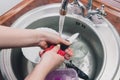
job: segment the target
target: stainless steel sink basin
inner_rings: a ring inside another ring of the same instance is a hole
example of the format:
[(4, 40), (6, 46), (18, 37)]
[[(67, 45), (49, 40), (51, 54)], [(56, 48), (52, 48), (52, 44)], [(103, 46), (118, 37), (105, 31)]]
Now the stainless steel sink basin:
[[(119, 38), (118, 34), (112, 25), (103, 17), (102, 19), (102, 23), (99, 24), (94, 21), (95, 20), (91, 21), (90, 20), (81, 16), (75, 15), (73, 15), (68, 12), (67, 16), (66, 16), (64, 28), (63, 33), (65, 35), (70, 35), (79, 31), (80, 35), (78, 39), (79, 45), (85, 46), (85, 47), (87, 51), (87, 55), (83, 58), (78, 58), (76, 59), (73, 55), (73, 63), (75, 64), (90, 77), (91, 80), (118, 80), (119, 78), (120, 77), (116, 77), (118, 69), (119, 69), (120, 61), (119, 63), (120, 57), (120, 52), (119, 48), (120, 48)], [(28, 73), (30, 73), (33, 68), (35, 64), (34, 64), (26, 59), (23, 55), (21, 49), (22, 48), (15, 48), (13, 49), (5, 49), (1, 50), (0, 59), (0, 66), (3, 76), (5, 80), (23, 80)], [(43, 27), (48, 27), (56, 30), (57, 31), (58, 31), (59, 13), (59, 8), (60, 4), (51, 4), (53, 5), (48, 5), (41, 7), (39, 7), (30, 11), (18, 19), (12, 26), (12, 27), (17, 28), (22, 28), (33, 29)], [(77, 60), (79, 60), (79, 62), (74, 62)]]

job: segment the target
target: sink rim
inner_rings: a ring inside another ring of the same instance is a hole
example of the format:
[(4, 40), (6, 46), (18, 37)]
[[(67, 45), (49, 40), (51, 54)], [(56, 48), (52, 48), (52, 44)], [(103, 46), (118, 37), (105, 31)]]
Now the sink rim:
[[(53, 4), (47, 5), (39, 8), (39, 7), (29, 12), (28, 13), (24, 15), (15, 22), (12, 26), (12, 27), (15, 27), (17, 25), (17, 22), (19, 24), (21, 20), (23, 20), (23, 18), (27, 17), (33, 14), (33, 13), (36, 13), (38, 11), (39, 12), (41, 10), (41, 11), (49, 7), (51, 8), (51, 7), (59, 7), (60, 4), (58, 5), (58, 4), (53, 5)], [(112, 29), (114, 31), (113, 33), (114, 33), (115, 37), (118, 38), (118, 35), (114, 29)], [(105, 56), (105, 61), (107, 60), (107, 56), (106, 56), (107, 55), (107, 51), (104, 50), (106, 54), (103, 55)], [(106, 48), (104, 42), (101, 42), (103, 46), (104, 45), (103, 47), (104, 47), (103, 49), (105, 49)], [(103, 75), (103, 73), (100, 74), (101, 76), (99, 76), (99, 78), (96, 79), (100, 79), (100, 77)], [(119, 43), (118, 46), (120, 47), (120, 42), (117, 41), (117, 43)], [(105, 65), (104, 67), (106, 66), (106, 62), (103, 63), (103, 65)], [(101, 39), (101, 41), (105, 41), (102, 38), (100, 38)], [(92, 27), (94, 30), (96, 26)], [(99, 34), (100, 37), (101, 34), (98, 33), (96, 33)], [(54, 15), (58, 15), (58, 14), (54, 14)], [(119, 56), (119, 59), (120, 59), (120, 56)], [(93, 24), (92, 26), (95, 25)], [(104, 73), (104, 70), (105, 68), (103, 70)], [(44, 18), (45, 16), (43, 16)], [(89, 22), (91, 22), (90, 20)], [(45, 15), (48, 16), (48, 15)], [(20, 27), (23, 28), (23, 27)], [(39, 10), (39, 9), (41, 9)], [(35, 11), (37, 11), (35, 12)], [(118, 62), (118, 63), (120, 63)], [(118, 65), (120, 65), (118, 64)], [(86, 22), (85, 22), (86, 23)], [(91, 24), (92, 24), (92, 23)], [(110, 24), (109, 24), (110, 25)], [(110, 26), (111, 27), (111, 26)], [(118, 40), (118, 39), (117, 40)]]

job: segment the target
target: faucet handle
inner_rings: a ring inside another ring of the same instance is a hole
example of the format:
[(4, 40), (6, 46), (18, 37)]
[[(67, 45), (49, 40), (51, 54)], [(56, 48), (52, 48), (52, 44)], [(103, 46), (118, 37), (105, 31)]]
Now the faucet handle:
[(106, 7), (103, 5), (102, 4), (99, 11), (101, 15), (106, 16), (107, 15), (104, 9)]
[(104, 9), (105, 6), (103, 5), (102, 4), (100, 8), (96, 8), (96, 12), (97, 10), (99, 14), (105, 16), (106, 16), (106, 13)]
[(89, 9), (88, 11), (88, 15), (100, 14), (101, 15), (106, 16), (106, 13), (104, 9), (104, 5), (103, 4), (100, 8), (96, 8), (96, 10)]

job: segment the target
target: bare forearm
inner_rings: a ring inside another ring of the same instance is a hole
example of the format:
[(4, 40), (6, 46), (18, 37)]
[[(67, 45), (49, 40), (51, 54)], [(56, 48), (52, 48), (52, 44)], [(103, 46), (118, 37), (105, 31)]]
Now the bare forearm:
[(48, 73), (60, 66), (60, 64), (62, 64), (64, 60), (64, 57), (58, 54), (57, 53), (60, 48), (60, 45), (55, 46), (53, 49), (52, 49), (49, 51), (48, 51), (45, 53), (44, 54), (41, 58), (41, 59), (39, 63), (40, 64), (37, 64), (31, 73), (27, 76), (25, 80), (44, 80)]
[(24, 79), (27, 80), (45, 80), (45, 78), (50, 71), (51, 69), (47, 67), (49, 66), (44, 64), (46, 63), (40, 63), (36, 65), (32, 72), (33, 73), (31, 73)]
[(58, 46), (55, 46), (52, 50), (45, 53), (44, 54), (41, 58), (40, 63), (36, 65), (32, 72), (27, 76), (25, 80), (44, 80), (48, 73), (60, 66), (60, 64), (62, 64), (64, 60), (64, 57), (58, 54), (57, 53), (57, 52), (60, 48), (60, 46), (56, 45)]
[(34, 30), (26, 29), (15, 29), (13, 28), (0, 26), (0, 48), (4, 48), (15, 47), (19, 47), (23, 46), (21, 47), (26, 46), (35, 46), (39, 43), (37, 42), (40, 42), (40, 38), (39, 37), (41, 36), (40, 32)]

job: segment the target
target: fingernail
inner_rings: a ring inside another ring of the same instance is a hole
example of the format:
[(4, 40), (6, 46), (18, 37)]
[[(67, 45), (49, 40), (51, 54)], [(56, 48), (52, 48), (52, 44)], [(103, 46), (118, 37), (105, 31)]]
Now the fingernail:
[(58, 47), (60, 47), (60, 44), (57, 44)]

